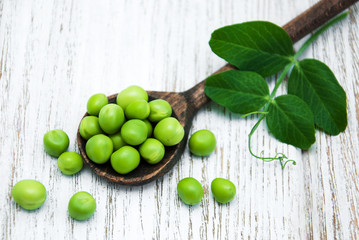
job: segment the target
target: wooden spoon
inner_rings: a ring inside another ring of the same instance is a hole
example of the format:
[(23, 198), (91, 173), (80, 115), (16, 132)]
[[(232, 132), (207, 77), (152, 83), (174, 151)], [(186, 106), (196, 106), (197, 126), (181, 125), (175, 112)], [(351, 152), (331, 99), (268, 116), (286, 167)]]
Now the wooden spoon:
[[(204, 93), (205, 80), (185, 92), (168, 92), (148, 91), (149, 100), (158, 99), (163, 99), (169, 102), (173, 109), (173, 116), (177, 118), (184, 128), (185, 132), (184, 138), (180, 143), (175, 146), (166, 148), (166, 153), (163, 160), (154, 166), (142, 161), (137, 169), (126, 175), (122, 175), (115, 172), (112, 168), (110, 162), (101, 165), (93, 162), (87, 157), (85, 149), (86, 142), (78, 132), (77, 137), (78, 144), (80, 151), (85, 163), (98, 175), (110, 181), (124, 185), (142, 185), (157, 179), (166, 173), (177, 163), (185, 149), (189, 132), (193, 118), (197, 111), (203, 106), (211, 100)], [(288, 23), (283, 27), (290, 36), (293, 42), (296, 42), (303, 37), (308, 34), (339, 13), (359, 0), (322, 0), (312, 7)], [(231, 65), (227, 64), (214, 73), (214, 74), (235, 68)], [(117, 93), (108, 97), (110, 103), (116, 103)], [(87, 112), (84, 117), (88, 115)]]

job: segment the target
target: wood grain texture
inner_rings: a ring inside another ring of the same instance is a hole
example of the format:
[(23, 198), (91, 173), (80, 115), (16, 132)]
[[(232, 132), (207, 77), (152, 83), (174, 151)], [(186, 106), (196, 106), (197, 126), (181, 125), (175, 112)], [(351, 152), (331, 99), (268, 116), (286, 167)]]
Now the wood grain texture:
[[(123, 187), (105, 181), (86, 168), (79, 174), (72, 177), (63, 176), (57, 168), (56, 160), (43, 152), (42, 135), (50, 129), (61, 128), (67, 132), (71, 141), (69, 150), (78, 151), (75, 140), (78, 123), (85, 111), (87, 98), (98, 91), (110, 95), (132, 84), (138, 84), (149, 90), (182, 92), (190, 88), (225, 64), (209, 50), (208, 41), (213, 30), (224, 25), (250, 20), (270, 20), (281, 26), (317, 2), (313, 0), (204, 1), (106, 0), (102, 1), (38, 0), (19, 1), (1, 0), (0, 5), (0, 160), (2, 164), (0, 175), (0, 239), (257, 239), (359, 239), (359, 162), (359, 74), (358, 3), (351, 8), (350, 17), (332, 28), (316, 41), (306, 53), (304, 57), (320, 59), (330, 67), (347, 93), (348, 111), (348, 129), (334, 138), (317, 131), (315, 145), (307, 152), (278, 142), (269, 135), (265, 125), (261, 125), (252, 140), (255, 152), (265, 151), (267, 155), (282, 151), (297, 162), (297, 166), (290, 166), (283, 172), (277, 163), (263, 163), (251, 157), (247, 148), (247, 136), (256, 119), (255, 115), (244, 120), (213, 103), (200, 110), (194, 119), (190, 133), (205, 128), (214, 132), (218, 141), (215, 153), (205, 159), (191, 156), (187, 148), (179, 163), (161, 179), (141, 187)], [(30, 212), (21, 209), (11, 199), (10, 190), (17, 181), (28, 178), (42, 181), (48, 191), (48, 199), (40, 209)], [(77, 222), (69, 218), (67, 212), (68, 199), (79, 190), (91, 192), (97, 201), (97, 212), (89, 221)], [(206, 194), (201, 204), (191, 207), (184, 205), (176, 196), (176, 183), (187, 175), (194, 177), (202, 183)], [(210, 182), (217, 177), (230, 178), (237, 187), (237, 196), (229, 205), (218, 205), (210, 194)], [(272, 89), (275, 82), (274, 78), (268, 80)], [(286, 87), (284, 83), (278, 93), (283, 93)]]

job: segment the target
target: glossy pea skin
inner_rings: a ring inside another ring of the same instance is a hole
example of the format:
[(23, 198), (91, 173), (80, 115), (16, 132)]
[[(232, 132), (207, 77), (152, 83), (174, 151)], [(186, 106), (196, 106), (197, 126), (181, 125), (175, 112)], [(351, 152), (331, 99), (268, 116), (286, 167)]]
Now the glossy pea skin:
[(44, 135), (43, 140), (44, 148), (47, 153), (52, 156), (57, 157), (65, 151), (66, 151), (69, 145), (69, 140), (68, 136), (64, 131), (59, 129), (49, 131)]
[(57, 161), (57, 164), (62, 173), (66, 175), (71, 175), (75, 174), (80, 171), (83, 167), (83, 161), (81, 155), (75, 152), (63, 152), (59, 157)]
[(105, 94), (99, 93), (97, 94), (95, 94), (90, 97), (87, 103), (87, 111), (89, 115), (98, 116), (99, 113), (102, 108), (103, 107), (108, 104), (108, 99)]
[(118, 173), (122, 174), (126, 174), (132, 171), (137, 168), (140, 162), (140, 155), (136, 149), (130, 146), (125, 146), (114, 152), (111, 156), (111, 164), (114, 170)]
[(153, 131), (153, 127), (149, 120), (147, 120), (147, 119), (142, 121), (146, 124), (148, 132), (147, 133), (147, 137), (150, 137), (151, 136)]
[(177, 192), (180, 198), (185, 204), (190, 205), (195, 205), (201, 202), (202, 199), (204, 194), (203, 188), (201, 184), (195, 179), (191, 177), (189, 177), (182, 179), (177, 185)]
[(158, 122), (163, 119), (171, 116), (172, 112), (172, 109), (170, 104), (166, 101), (162, 99), (157, 99), (150, 102), (149, 101), (150, 110), (150, 114), (148, 118), (151, 122)]
[(121, 107), (115, 104), (108, 104), (102, 108), (99, 114), (99, 124), (101, 128), (105, 133), (109, 134), (113, 134), (118, 132), (125, 121), (125, 118), (123, 110)]
[(156, 164), (162, 160), (164, 156), (165, 152), (165, 148), (163, 144), (159, 141), (156, 139), (152, 138), (148, 138), (139, 148), (140, 155), (141, 155), (144, 160), (150, 164)]
[(211, 189), (212, 193), (215, 198), (217, 202), (224, 204), (229, 202), (233, 200), (235, 196), (236, 192), (236, 188), (234, 184), (230, 181), (226, 179), (221, 178), (217, 178), (213, 180), (211, 184)]
[(125, 114), (127, 119), (138, 119), (142, 120), (146, 119), (149, 116), (150, 112), (150, 108), (148, 102), (144, 100), (136, 100), (131, 103), (126, 107)]
[(99, 134), (92, 137), (87, 141), (86, 146), (86, 153), (89, 158), (94, 162), (100, 164), (106, 163), (110, 158), (113, 151), (113, 144), (111, 139), (107, 136), (102, 134)]
[(131, 86), (121, 91), (118, 95), (116, 99), (117, 104), (120, 106), (125, 110), (129, 104), (137, 100), (143, 100), (148, 101), (148, 95), (146, 91), (142, 88), (134, 85), (135, 86)]
[(189, 140), (189, 148), (192, 153), (193, 154), (197, 156), (207, 156), (211, 154), (214, 150), (216, 146), (216, 139), (214, 135), (211, 131), (207, 130), (199, 130), (192, 135)]
[(127, 144), (122, 137), (120, 132), (117, 133), (112, 135), (109, 135), (110, 139), (112, 140), (113, 146), (113, 151), (115, 151), (121, 148), (122, 147), (127, 145)]
[(38, 208), (42, 206), (46, 199), (47, 193), (46, 195), (46, 190), (43, 184), (35, 180), (32, 180), (28, 179), (26, 180), (22, 180), (16, 183), (12, 189), (11, 192), (14, 201), (18, 204), (23, 208), (27, 210), (33, 210)]
[(122, 127), (121, 130), (121, 135), (125, 142), (129, 144), (130, 145), (136, 146), (142, 143), (147, 139), (148, 129), (146, 125), (143, 121), (136, 119), (135, 119), (127, 121)]
[(98, 117), (94, 116), (87, 116), (83, 118), (80, 124), (80, 128), (79, 131), (81, 136), (86, 140), (87, 140), (93, 136), (99, 134), (103, 133), (103, 132), (99, 124), (99, 120)]
[(96, 209), (96, 202), (92, 195), (87, 192), (83, 191), (74, 194), (71, 198), (68, 205), (68, 210), (69, 214), (73, 219), (81, 221), (86, 220), (91, 217), (94, 213)]
[(163, 145), (168, 146), (173, 146), (177, 144), (183, 139), (184, 135), (184, 130), (182, 126), (177, 119), (176, 119), (172, 117), (169, 117), (162, 120), (155, 126), (154, 131), (154, 137), (160, 141), (161, 141)]

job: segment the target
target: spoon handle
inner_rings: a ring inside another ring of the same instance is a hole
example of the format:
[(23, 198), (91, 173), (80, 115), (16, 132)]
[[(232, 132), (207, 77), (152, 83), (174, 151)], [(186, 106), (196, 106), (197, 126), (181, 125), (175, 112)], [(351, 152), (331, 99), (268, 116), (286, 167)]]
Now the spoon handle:
[[(322, 25), (330, 19), (338, 14), (350, 6), (359, 1), (359, 0), (321, 0), (313, 6), (283, 26), (284, 30), (288, 33), (294, 43), (302, 38)], [(192, 109), (192, 114), (194, 114), (204, 105), (211, 100), (205, 95), (204, 90), (205, 84), (205, 80), (202, 81), (190, 89), (184, 92), (183, 94), (191, 105)], [(232, 69), (236, 69), (233, 65), (227, 64), (219, 69), (214, 73), (212, 75)]]

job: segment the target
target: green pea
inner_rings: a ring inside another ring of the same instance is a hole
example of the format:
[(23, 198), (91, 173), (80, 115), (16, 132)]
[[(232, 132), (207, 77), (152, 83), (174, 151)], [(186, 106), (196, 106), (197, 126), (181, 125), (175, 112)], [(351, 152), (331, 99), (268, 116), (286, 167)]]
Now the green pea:
[(125, 146), (114, 152), (111, 156), (111, 164), (114, 170), (119, 173), (122, 174), (126, 174), (132, 171), (137, 168), (140, 162), (140, 155), (136, 149), (130, 146)]
[(67, 150), (67, 149), (69, 145), (69, 139), (67, 135), (64, 131), (59, 129), (49, 131), (44, 135), (43, 140), (44, 148), (47, 153), (52, 156), (57, 157), (62, 153)]
[(177, 191), (180, 198), (185, 204), (191, 205), (195, 205), (201, 202), (202, 199), (204, 194), (203, 188), (201, 184), (195, 179), (191, 177), (189, 177), (182, 179), (177, 185)]
[(99, 134), (92, 137), (87, 141), (86, 146), (86, 153), (89, 158), (94, 162), (100, 164), (106, 163), (110, 158), (111, 155), (113, 151), (113, 144), (111, 140), (108, 136), (101, 134)]
[(80, 125), (80, 129), (79, 131), (81, 136), (86, 140), (87, 140), (93, 136), (99, 134), (103, 133), (103, 132), (99, 124), (99, 120), (98, 117), (94, 116), (87, 116), (83, 118)]
[(165, 153), (165, 149), (162, 143), (156, 139), (152, 138), (148, 138), (140, 147), (139, 150), (140, 154), (144, 160), (145, 159), (149, 164), (155, 164), (159, 162), (163, 159)]
[(110, 139), (112, 140), (113, 146), (113, 151), (115, 151), (121, 148), (122, 147), (127, 145), (127, 144), (122, 137), (120, 132), (117, 133), (112, 135), (109, 135)]
[(91, 217), (94, 213), (96, 209), (96, 201), (92, 196), (92, 195), (87, 192), (83, 191), (74, 194), (71, 198), (68, 205), (68, 210), (69, 214), (73, 219), (81, 221), (86, 220)]
[(109, 134), (113, 134), (119, 131), (124, 122), (125, 122), (125, 118), (124, 113), (121, 107), (115, 104), (108, 104), (102, 108), (99, 114), (99, 122), (100, 126), (105, 133)]
[(15, 184), (11, 191), (11, 194), (13, 198), (13, 200), (23, 208), (27, 210), (33, 210), (38, 208), (42, 206), (46, 199), (46, 190), (43, 184), (35, 180), (21, 180)]
[(226, 179), (221, 178), (217, 178), (213, 180), (211, 184), (211, 189), (212, 193), (215, 198), (217, 202), (224, 204), (229, 202), (233, 200), (235, 196), (236, 192), (236, 188), (234, 184), (230, 181)]
[(135, 119), (127, 121), (122, 127), (121, 130), (121, 135), (126, 143), (127, 143), (134, 146), (138, 145), (142, 143), (146, 140), (148, 132), (147, 126), (146, 125), (143, 121)]
[(148, 101), (148, 95), (146, 91), (142, 88), (138, 86), (131, 86), (121, 91), (118, 95), (116, 100), (118, 105), (122, 107), (125, 110), (129, 104), (136, 100), (143, 100)]
[(192, 153), (197, 156), (207, 156), (211, 154), (214, 150), (216, 146), (216, 139), (214, 135), (211, 131), (207, 130), (199, 130), (192, 135), (189, 140), (189, 148)]
[(129, 119), (139, 119), (143, 120), (145, 119), (149, 116), (150, 112), (150, 108), (148, 102), (144, 100), (135, 100), (126, 107), (125, 114), (128, 120)]
[(83, 161), (81, 155), (75, 152), (63, 152), (59, 157), (57, 161), (57, 164), (62, 173), (66, 175), (72, 175), (78, 172), (82, 169), (83, 165)]
[(99, 93), (97, 94), (95, 94), (90, 97), (87, 103), (87, 111), (89, 115), (99, 116), (98, 115), (99, 113), (102, 108), (103, 107), (108, 104), (108, 99), (105, 94)]
[(184, 135), (184, 130), (182, 126), (178, 121), (178, 120), (172, 117), (169, 117), (162, 120), (155, 126), (154, 130), (154, 134), (155, 138), (162, 142), (165, 146), (173, 146), (177, 144), (183, 139)]
[(165, 118), (170, 117), (172, 113), (172, 109), (170, 104), (166, 101), (162, 99), (158, 99), (150, 102), (149, 101), (150, 110), (150, 114), (148, 118), (149, 120), (153, 122), (157, 122)]
[(142, 121), (146, 124), (148, 132), (147, 133), (147, 137), (150, 137), (152, 135), (153, 129), (152, 124), (147, 119)]

